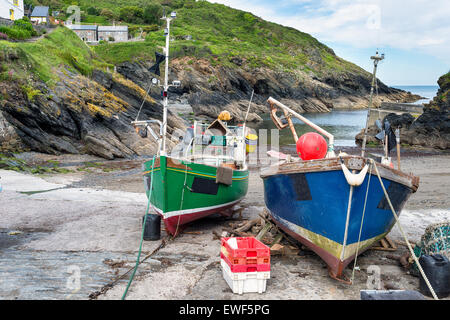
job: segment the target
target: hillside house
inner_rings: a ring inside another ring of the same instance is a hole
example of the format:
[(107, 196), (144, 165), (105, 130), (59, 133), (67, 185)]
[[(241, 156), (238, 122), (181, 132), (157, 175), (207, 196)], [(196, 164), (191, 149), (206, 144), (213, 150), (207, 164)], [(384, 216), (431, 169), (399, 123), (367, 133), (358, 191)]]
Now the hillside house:
[(45, 6), (35, 6), (30, 16), (30, 20), (32, 23), (41, 24), (49, 24), (49, 7)]
[(66, 27), (70, 29), (76, 33), (80, 38), (81, 39), (86, 42), (97, 42), (98, 40), (98, 26), (96, 25), (66, 25)]
[(98, 29), (98, 41), (102, 40), (109, 41), (119, 42), (128, 41), (128, 26), (99, 26)]
[(23, 0), (0, 0), (0, 18), (13, 21), (16, 20), (23, 18), (24, 14), (24, 5)]

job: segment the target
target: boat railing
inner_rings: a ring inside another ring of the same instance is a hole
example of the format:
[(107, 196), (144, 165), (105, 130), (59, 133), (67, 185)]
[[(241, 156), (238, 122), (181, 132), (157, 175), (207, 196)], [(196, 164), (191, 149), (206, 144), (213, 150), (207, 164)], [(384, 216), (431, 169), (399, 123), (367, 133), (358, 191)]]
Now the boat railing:
[[(298, 137), (294, 127), (291, 118), (290, 120), (291, 115), (296, 117), (307, 125), (314, 129), (328, 138), (329, 141), (328, 146), (327, 158), (332, 158), (336, 157), (334, 150), (334, 136), (330, 133), (299, 114), (275, 99), (271, 97), (269, 97), (268, 101), (271, 107), (271, 117), (274, 122), (279, 129), (283, 129), (289, 125), (294, 137), (296, 143), (298, 139)], [(287, 120), (288, 120), (288, 124), (282, 124), (280, 120), (276, 114), (277, 109), (274, 105), (280, 107), (283, 111)]]
[[(163, 128), (161, 121), (155, 119), (153, 120), (148, 120), (132, 121), (131, 124), (135, 127), (140, 127), (138, 126), (144, 127), (148, 130), (155, 140), (159, 141), (162, 138), (163, 134), (162, 130)], [(151, 126), (149, 125), (153, 123), (155, 123), (159, 125), (160, 129), (159, 136), (157, 135), (151, 127)]]

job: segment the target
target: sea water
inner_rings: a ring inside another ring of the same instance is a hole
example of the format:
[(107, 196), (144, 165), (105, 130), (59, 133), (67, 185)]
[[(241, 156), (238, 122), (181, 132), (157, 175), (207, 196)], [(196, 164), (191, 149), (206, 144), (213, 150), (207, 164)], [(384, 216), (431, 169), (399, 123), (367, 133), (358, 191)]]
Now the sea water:
[(429, 103), (435, 97), (437, 92), (439, 88), (440, 87), (436, 85), (420, 86), (404, 86), (398, 85), (400, 86), (394, 86), (392, 87), (396, 88), (419, 95), (425, 98), (414, 103), (419, 104)]
[[(348, 147), (352, 147), (356, 146), (355, 140), (355, 136), (364, 129), (367, 117), (367, 110), (333, 110), (332, 112), (326, 113), (304, 113), (303, 116), (324, 129), (334, 135), (335, 139), (335, 146)], [(427, 103), (435, 97), (439, 86), (393, 86), (396, 88), (416, 94), (425, 98), (414, 103), (420, 104)], [(290, 130), (287, 128), (280, 132), (279, 141), (280, 146), (296, 145)], [(269, 115), (267, 114), (262, 116), (264, 121), (255, 127), (256, 130), (263, 129), (267, 130), (269, 144), (271, 143), (270, 134), (270, 129), (276, 129)], [(295, 118), (293, 118), (295, 128), (299, 137), (303, 134), (307, 132), (313, 131), (310, 127)]]

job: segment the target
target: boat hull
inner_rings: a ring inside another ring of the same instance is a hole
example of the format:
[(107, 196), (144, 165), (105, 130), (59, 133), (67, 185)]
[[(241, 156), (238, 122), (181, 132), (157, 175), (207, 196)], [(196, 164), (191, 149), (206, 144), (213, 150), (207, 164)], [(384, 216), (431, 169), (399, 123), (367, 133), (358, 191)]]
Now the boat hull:
[[(150, 195), (150, 186), (152, 189), (150, 202), (151, 206), (162, 218), (169, 233), (176, 236), (182, 226), (196, 220), (231, 208), (244, 198), (248, 189), (248, 170), (233, 170), (232, 185), (216, 183), (217, 167), (162, 156), (156, 158), (153, 167), (153, 160), (144, 163), (144, 182), (146, 189), (147, 199)], [(153, 184), (151, 181), (153, 172)]]
[[(362, 223), (366, 193), (369, 182), (369, 174), (367, 174), (362, 184), (351, 189), (336, 159), (304, 162), (294, 165), (281, 166), (277, 169), (262, 176), (264, 183), (264, 192), (265, 202), (272, 218), (280, 228), (316, 253), (327, 263), (333, 277), (341, 277), (344, 269), (354, 258), (357, 251), (361, 253), (389, 233), (395, 223), (395, 218), (392, 213), (377, 176), (373, 173), (370, 179), (369, 191), (364, 216)], [(388, 168), (383, 168), (382, 180), (397, 213), (399, 214), (408, 198), (415, 189), (414, 183), (418, 184), (417, 178), (411, 176), (411, 179)], [(354, 170), (361, 170), (364, 164), (364, 158), (358, 158)]]

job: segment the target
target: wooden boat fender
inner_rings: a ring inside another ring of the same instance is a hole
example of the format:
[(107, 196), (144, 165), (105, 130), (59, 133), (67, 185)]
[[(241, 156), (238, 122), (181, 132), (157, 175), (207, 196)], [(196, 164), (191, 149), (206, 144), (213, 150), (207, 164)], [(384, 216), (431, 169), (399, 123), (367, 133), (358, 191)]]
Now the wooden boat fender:
[(366, 164), (364, 168), (358, 174), (354, 173), (351, 173), (347, 167), (345, 165), (344, 161), (341, 156), (340, 160), (342, 169), (345, 177), (347, 181), (350, 186), (356, 186), (354, 187), (360, 186), (363, 182), (367, 173), (369, 167), (370, 166)]
[(228, 186), (232, 185), (233, 169), (227, 166), (221, 166), (217, 168), (216, 178), (216, 182), (217, 184), (220, 183)]

